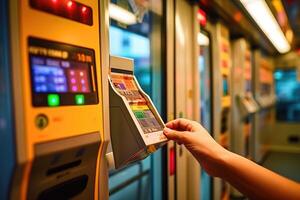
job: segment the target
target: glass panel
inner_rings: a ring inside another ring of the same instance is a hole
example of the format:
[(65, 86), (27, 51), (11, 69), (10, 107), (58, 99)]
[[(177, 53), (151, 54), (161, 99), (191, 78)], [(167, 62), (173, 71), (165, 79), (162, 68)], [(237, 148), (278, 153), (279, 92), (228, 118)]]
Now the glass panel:
[[(211, 95), (212, 90), (211, 85), (211, 59), (210, 55), (211, 47), (209, 36), (206, 32), (201, 32), (202, 36), (199, 38), (206, 38), (207, 43), (200, 44), (200, 54), (198, 60), (198, 64), (200, 76), (200, 94), (201, 98), (200, 101), (201, 108), (200, 112), (201, 120), (201, 124), (211, 133), (212, 129), (211, 118), (211, 114), (212, 112), (211, 107), (212, 99)], [(204, 200), (210, 200), (211, 198), (211, 178), (203, 169), (201, 172), (201, 199)]]
[(11, 66), (9, 62), (9, 49), (10, 51), (9, 44), (10, 41), (8, 37), (9, 28), (8, 23), (8, 5), (9, 1), (0, 1), (0, 22), (1, 26), (0, 33), (0, 93), (0, 164), (1, 168), (0, 187), (0, 199), (9, 199), (8, 193), (10, 185), (10, 181), (12, 176), (15, 165), (15, 141), (13, 125), (13, 110), (12, 106), (13, 98), (12, 100), (11, 76)]
[(277, 98), (276, 109), (276, 118), (278, 121), (291, 122), (300, 122), (300, 82), (298, 78), (297, 77), (297, 73), (296, 69), (290, 69), (286, 70), (276, 70), (274, 74), (275, 82), (275, 89)]
[(136, 199), (140, 200), (149, 199), (150, 195), (151, 196), (149, 188), (151, 187), (150, 182), (151, 184), (151, 179), (149, 175), (150, 174), (143, 176), (139, 179), (129, 184), (124, 188), (121, 190), (120, 190), (113, 194), (111, 194), (109, 199), (112, 200)]
[(142, 36), (133, 32), (128, 31), (115, 26), (110, 26), (110, 54), (134, 59), (135, 68), (134, 69), (134, 73), (144, 91), (151, 96), (151, 77), (150, 54), (150, 40), (148, 37)]
[[(163, 62), (162, 57), (162, 37), (163, 33), (162, 29), (163, 19), (163, 0), (157, 0), (141, 1), (139, 0), (111, 0), (110, 7), (110, 15), (111, 19), (110, 28), (110, 54), (134, 59), (134, 73), (142, 88), (152, 99), (159, 112), (163, 115), (163, 100), (163, 89), (162, 80), (163, 76), (162, 71)], [(119, 171), (111, 173), (109, 183), (111, 199), (162, 199), (163, 195), (162, 160), (162, 151), (160, 150), (155, 153), (146, 159), (136, 163), (131, 166)]]

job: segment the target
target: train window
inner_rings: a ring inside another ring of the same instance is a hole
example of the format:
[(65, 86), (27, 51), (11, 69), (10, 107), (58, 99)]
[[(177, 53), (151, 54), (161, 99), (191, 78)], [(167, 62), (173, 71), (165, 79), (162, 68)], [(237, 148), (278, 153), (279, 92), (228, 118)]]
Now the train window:
[[(134, 73), (144, 91), (149, 94), (161, 115), (164, 116), (164, 93), (165, 87), (163, 79), (164, 78), (163, 69), (164, 64), (162, 47), (164, 39), (162, 40), (164, 32), (163, 27), (164, 14), (163, 12), (164, 4), (162, 0), (151, 0), (147, 1), (129, 0), (111, 0), (109, 8), (110, 20), (110, 55), (126, 57), (134, 59)], [(109, 185), (110, 199), (114, 200), (125, 199), (164, 199), (165, 191), (163, 183), (163, 172), (165, 167), (163, 161), (163, 150), (159, 150), (144, 160), (133, 164), (119, 171), (110, 172)]]
[(277, 98), (276, 109), (276, 117), (277, 121), (290, 122), (300, 122), (300, 81), (296, 69), (284, 69), (286, 70), (279, 69), (274, 72), (275, 84), (275, 89)]
[[(203, 41), (207, 42), (200, 42), (200, 53), (198, 59), (198, 67), (200, 75), (200, 98), (201, 96), (200, 103), (201, 107), (200, 112), (201, 119), (201, 123), (210, 133), (212, 130), (212, 115), (211, 117), (212, 109), (212, 100), (211, 73), (212, 69), (211, 54), (211, 44), (210, 40), (209, 33), (201, 30), (200, 35)], [(211, 178), (203, 169), (201, 172), (201, 199), (206, 200), (211, 199)]]

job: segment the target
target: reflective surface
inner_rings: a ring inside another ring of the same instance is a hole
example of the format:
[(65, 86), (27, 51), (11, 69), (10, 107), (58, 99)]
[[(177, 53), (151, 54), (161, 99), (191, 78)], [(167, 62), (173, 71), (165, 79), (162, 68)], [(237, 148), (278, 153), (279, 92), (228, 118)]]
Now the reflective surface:
[(296, 69), (290, 69), (286, 70), (276, 70), (274, 74), (275, 82), (275, 88), (277, 97), (276, 112), (276, 118), (278, 121), (289, 122), (300, 122), (300, 86), (299, 75)]
[[(201, 99), (200, 100), (201, 110), (200, 114), (201, 118), (201, 123), (211, 134), (212, 128), (211, 115), (212, 111), (211, 106), (212, 99), (211, 76), (211, 44), (209, 43), (206, 45), (200, 45), (200, 54), (198, 60), (198, 65), (200, 76), (200, 95)], [(207, 200), (211, 199), (211, 178), (203, 169), (201, 172), (201, 199), (203, 200)], [(201, 33), (205, 35), (209, 38), (208, 36), (209, 36), (205, 31)]]
[(13, 101), (12, 99), (11, 76), (11, 67), (9, 61), (9, 51), (7, 51), (9, 48), (7, 16), (8, 12), (7, 5), (8, 1), (0, 1), (0, 22), (3, 27), (0, 30), (0, 87), (0, 159), (1, 172), (0, 181), (0, 199), (8, 199), (10, 182), (15, 161), (14, 136), (12, 106)]
[[(111, 3), (114, 11), (110, 10), (111, 21), (110, 30), (110, 51), (111, 55), (120, 56), (134, 59), (134, 73), (142, 88), (152, 99), (159, 112), (163, 115), (163, 102), (162, 98), (163, 94), (163, 76), (162, 43), (161, 39), (163, 34), (162, 30), (163, 16), (162, 10), (163, 6), (163, 1), (119, 1), (113, 0)], [(127, 198), (132, 200), (145, 199), (163, 199), (164, 195), (163, 182), (163, 160), (162, 149), (151, 156), (143, 160), (118, 171), (114, 171), (110, 173), (109, 185), (110, 193), (110, 199), (115, 200)], [(119, 9), (120, 11), (115, 11)]]

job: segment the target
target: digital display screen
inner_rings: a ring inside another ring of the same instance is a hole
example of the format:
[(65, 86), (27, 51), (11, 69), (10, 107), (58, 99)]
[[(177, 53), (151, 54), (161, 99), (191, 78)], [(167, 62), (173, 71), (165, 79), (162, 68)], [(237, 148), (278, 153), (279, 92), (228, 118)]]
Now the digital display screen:
[(32, 56), (31, 59), (31, 63), (33, 76), (33, 80), (34, 92), (39, 93), (88, 93), (91, 91), (90, 72), (89, 64), (85, 63), (66, 61), (57, 59)]
[(95, 61), (94, 50), (66, 44), (29, 37), (29, 60), (31, 76), (32, 102), (33, 106), (46, 106), (75, 105), (98, 104), (98, 99)]

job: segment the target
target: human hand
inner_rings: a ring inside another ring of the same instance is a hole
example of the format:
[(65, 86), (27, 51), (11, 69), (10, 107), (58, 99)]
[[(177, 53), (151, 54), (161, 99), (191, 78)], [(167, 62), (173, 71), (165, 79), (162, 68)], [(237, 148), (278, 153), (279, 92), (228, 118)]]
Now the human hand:
[(184, 144), (185, 146), (193, 155), (200, 163), (203, 168), (211, 175), (220, 177), (222, 172), (222, 168), (220, 167), (226, 156), (228, 156), (230, 152), (225, 149), (215, 141), (207, 131), (197, 122), (185, 119), (177, 119), (167, 123), (165, 128), (164, 133), (168, 139), (173, 140), (179, 144)]

